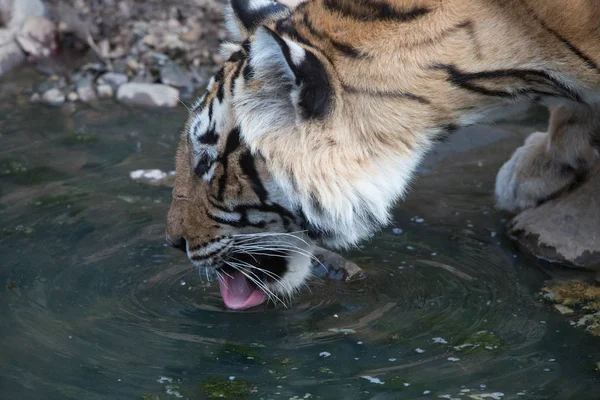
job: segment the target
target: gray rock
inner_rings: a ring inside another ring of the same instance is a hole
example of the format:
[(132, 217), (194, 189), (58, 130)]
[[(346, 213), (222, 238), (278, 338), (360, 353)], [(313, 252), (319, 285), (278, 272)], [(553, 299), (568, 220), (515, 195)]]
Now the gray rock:
[(161, 67), (160, 74), (161, 82), (165, 84), (179, 88), (183, 88), (189, 91), (193, 86), (192, 78), (189, 73), (187, 73), (180, 67), (174, 63), (170, 62)]
[(179, 91), (176, 89), (167, 85), (161, 84), (135, 83), (128, 83), (119, 87), (117, 94), (117, 99), (124, 104), (137, 106), (150, 107), (176, 107), (179, 101)]
[(96, 90), (99, 98), (112, 98), (114, 93), (112, 88), (110, 85), (106, 84), (101, 84), (97, 86)]
[(76, 87), (76, 92), (79, 98), (83, 102), (92, 102), (97, 100), (97, 96), (94, 90), (93, 83), (91, 77), (87, 76), (83, 76), (77, 80), (75, 85)]
[(16, 37), (17, 42), (24, 52), (28, 54), (30, 57), (37, 58), (48, 57), (56, 50), (57, 46), (55, 41), (56, 33), (56, 29), (55, 24), (45, 17), (37, 16), (30, 16), (25, 22)]
[(2, 24), (0, 24), (0, 76), (12, 69), (26, 60), (25, 55), (16, 41), (16, 38), (28, 18), (34, 16), (43, 16), (45, 11), (43, 3), (39, 0), (0, 0), (0, 13), (2, 20)]
[(546, 260), (570, 264), (575, 267), (600, 271), (600, 203), (597, 199), (597, 195), (600, 191), (600, 173), (596, 173), (594, 177), (572, 191), (556, 199), (551, 200), (536, 208), (526, 210), (515, 217), (511, 223), (510, 234), (517, 239), (520, 244), (535, 255)]
[(122, 73), (108, 72), (103, 75), (99, 78), (98, 83), (102, 84), (106, 84), (110, 85), (114, 89), (115, 89), (124, 84), (128, 82), (128, 78), (126, 74)]
[(58, 106), (62, 105), (65, 101), (65, 96), (59, 89), (55, 88), (47, 91), (42, 94), (41, 98), (41, 102), (53, 106)]

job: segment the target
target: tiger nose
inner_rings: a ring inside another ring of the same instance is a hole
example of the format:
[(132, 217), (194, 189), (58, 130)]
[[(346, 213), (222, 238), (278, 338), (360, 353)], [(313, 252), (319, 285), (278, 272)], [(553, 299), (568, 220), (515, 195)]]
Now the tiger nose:
[(174, 238), (168, 235), (166, 235), (166, 240), (167, 244), (186, 253), (187, 251), (186, 244), (186, 240), (182, 237), (178, 237)]

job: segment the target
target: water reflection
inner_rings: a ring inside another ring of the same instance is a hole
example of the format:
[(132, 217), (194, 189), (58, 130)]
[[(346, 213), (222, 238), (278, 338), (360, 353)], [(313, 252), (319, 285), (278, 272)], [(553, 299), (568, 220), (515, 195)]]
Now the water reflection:
[(347, 255), (367, 271), (368, 279), (351, 283), (317, 280), (288, 308), (271, 305), (244, 312), (225, 311), (216, 285), (199, 276), (182, 255), (161, 243), (171, 190), (132, 183), (128, 172), (144, 168), (171, 169), (184, 111), (151, 113), (121, 108), (109, 103), (68, 112), (28, 105), (16, 84), (2, 93), (0, 152), (0, 283), (0, 388), (3, 398), (36, 399), (97, 399), (238, 398), (287, 399), (292, 398), (355, 399), (469, 398), (496, 399), (597, 399), (600, 387), (594, 365), (600, 358), (598, 340), (570, 327), (566, 319), (553, 313), (534, 298), (550, 268), (517, 252), (504, 236), (504, 216), (494, 210), (491, 196), (495, 171), (522, 139), (516, 132), (529, 132), (542, 120), (460, 134), (430, 157), (407, 200), (395, 211), (395, 223)]

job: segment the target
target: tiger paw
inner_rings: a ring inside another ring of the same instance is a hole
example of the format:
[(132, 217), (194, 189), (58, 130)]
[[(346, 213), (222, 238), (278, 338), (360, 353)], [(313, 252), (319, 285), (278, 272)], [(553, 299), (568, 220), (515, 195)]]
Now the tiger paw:
[(516, 212), (535, 207), (565, 190), (576, 180), (577, 175), (575, 170), (554, 160), (547, 151), (548, 133), (535, 132), (526, 139), (524, 145), (517, 149), (509, 160), (502, 166), (497, 175), (495, 189), (496, 201), (499, 208), (512, 212)]
[(315, 264), (315, 268), (314, 275), (334, 280), (345, 281), (351, 281), (360, 280), (366, 278), (364, 271), (355, 263), (346, 259), (340, 255), (332, 251), (318, 247), (317, 246), (313, 253), (318, 260)]

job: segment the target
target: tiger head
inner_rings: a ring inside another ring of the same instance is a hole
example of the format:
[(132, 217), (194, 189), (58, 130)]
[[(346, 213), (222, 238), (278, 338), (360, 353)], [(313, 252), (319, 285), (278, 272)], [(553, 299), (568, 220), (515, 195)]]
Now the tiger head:
[[(295, 29), (302, 24), (305, 31), (310, 28), (297, 11), (318, 2), (305, 2), (293, 12), (281, 4), (270, 0), (231, 0), (227, 14), (227, 25), (235, 42), (223, 45), (226, 62), (209, 84), (206, 92), (193, 106), (178, 148), (173, 201), (168, 215), (167, 242), (184, 251), (195, 266), (218, 271), (223, 299), (229, 308), (241, 309), (257, 305), (269, 297), (276, 299), (289, 296), (302, 286), (310, 275), (315, 240), (331, 247), (349, 247), (365, 237), (374, 229), (388, 222), (390, 204), (402, 194), (425, 146), (418, 148), (416, 139), (409, 134), (399, 145), (390, 145), (391, 130), (389, 116), (397, 113), (389, 101), (377, 106), (388, 113), (372, 116), (374, 108), (370, 100), (348, 101), (340, 95), (356, 96), (362, 89), (345, 87), (332, 64), (323, 51), (309, 45)], [(368, 135), (348, 133), (366, 131), (376, 132)]]
[[(215, 271), (219, 280), (222, 297), (227, 307), (233, 309), (243, 309), (257, 305), (268, 299), (282, 302), (302, 286), (310, 273), (313, 243), (304, 230), (304, 220), (281, 187), (276, 184), (268, 169), (265, 158), (259, 153), (251, 152), (249, 146), (243, 142), (237, 122), (233, 98), (245, 83), (249, 70), (248, 43), (228, 44), (223, 47), (227, 60), (215, 76), (210, 80), (205, 93), (191, 108), (189, 117), (181, 137), (176, 158), (176, 173), (172, 202), (168, 215), (166, 240), (169, 244), (184, 251), (194, 266)], [(270, 16), (287, 14), (288, 9), (278, 4), (270, 4)], [(255, 18), (264, 19), (267, 15), (256, 15)]]

